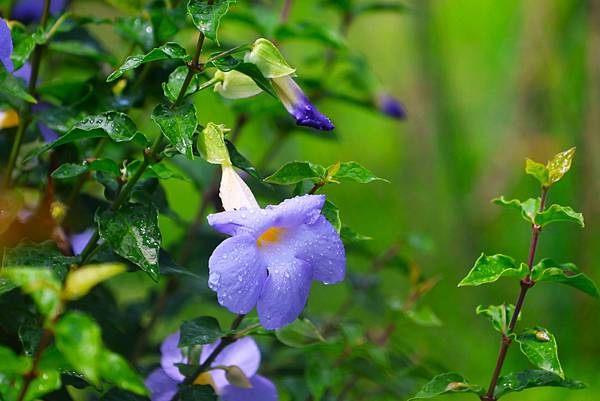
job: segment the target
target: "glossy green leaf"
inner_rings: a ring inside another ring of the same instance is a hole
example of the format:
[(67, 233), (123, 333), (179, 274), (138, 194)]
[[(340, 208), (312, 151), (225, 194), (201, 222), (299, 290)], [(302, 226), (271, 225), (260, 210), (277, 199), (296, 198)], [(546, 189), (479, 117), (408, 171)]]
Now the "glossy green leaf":
[(22, 80), (18, 79), (9, 72), (6, 69), (2, 63), (0, 63), (0, 95), (2, 95), (14, 106), (18, 106), (18, 103), (14, 102), (14, 98), (19, 99), (32, 103), (37, 103), (36, 99), (28, 93)]
[(193, 137), (198, 124), (197, 121), (196, 110), (193, 104), (183, 104), (175, 107), (171, 107), (164, 104), (159, 104), (154, 109), (151, 116), (152, 120), (159, 126), (162, 132), (171, 144), (181, 153), (193, 160)]
[(357, 243), (363, 241), (370, 240), (373, 238), (356, 232), (349, 227), (344, 225), (342, 225), (340, 232), (340, 236), (345, 245), (350, 244)]
[(31, 33), (27, 31), (25, 27), (15, 24), (11, 30), (11, 34), (13, 42), (13, 50), (10, 56), (13, 62), (15, 71), (20, 69), (30, 58), (36, 44), (41, 44), (40, 32)]
[(528, 267), (524, 264), (518, 266), (512, 258), (501, 254), (490, 256), (483, 254), (476, 261), (474, 266), (464, 279), (458, 285), (459, 287), (464, 286), (477, 286), (483, 284), (491, 283), (496, 281), (502, 277), (509, 277), (522, 279), (528, 274)]
[(0, 345), (0, 361), (3, 361), (0, 365), (0, 374), (11, 374), (21, 375), (27, 372), (31, 369), (32, 363), (30, 358), (17, 355), (15, 352), (10, 349)]
[[(164, 95), (173, 103), (177, 100), (182, 88), (188, 73), (188, 66), (178, 66), (169, 76), (168, 81), (163, 83), (162, 86)], [(187, 88), (184, 96), (188, 96), (195, 93), (203, 86), (199, 74), (194, 74), (190, 83)]]
[(87, 139), (107, 137), (116, 142), (128, 142), (134, 140), (137, 136), (144, 143), (146, 142), (142, 135), (138, 132), (135, 124), (130, 117), (123, 113), (114, 111), (110, 111), (104, 113), (87, 117), (77, 123), (66, 133), (53, 142), (46, 145), (37, 150), (27, 157), (29, 159), (59, 146)]
[(338, 233), (340, 232), (342, 225), (339, 208), (333, 203), (327, 200), (322, 208), (321, 213), (332, 225)]
[(460, 374), (453, 372), (441, 374), (435, 377), (423, 387), (421, 389), (416, 395), (408, 400), (424, 399), (428, 399), (436, 397), (440, 395), (456, 393), (474, 393), (479, 395), (483, 394), (483, 389), (479, 386), (468, 383)]
[(149, 274), (152, 279), (158, 282), (159, 274), (159, 254), (161, 242), (161, 235), (158, 224), (158, 212), (155, 206), (146, 204), (127, 204), (115, 211), (107, 210), (96, 214), (96, 222), (98, 226), (100, 237), (109, 244), (117, 254), (127, 259)]
[(213, 388), (209, 385), (187, 385), (181, 387), (180, 392), (180, 401), (217, 401), (218, 397)]
[(227, 131), (224, 125), (219, 125), (209, 122), (198, 137), (197, 145), (201, 155), (208, 162), (214, 164), (220, 164), (230, 165), (231, 163), (228, 150), (225, 141), (224, 136)]
[(593, 281), (583, 273), (581, 273), (575, 265), (571, 263), (565, 263), (561, 264), (551, 259), (544, 259), (537, 264), (533, 266), (532, 273), (532, 280), (537, 283), (538, 282), (558, 283), (565, 284), (578, 289), (583, 292), (595, 298), (600, 298), (600, 294), (596, 285)]
[(575, 223), (584, 228), (584, 219), (582, 214), (574, 211), (571, 207), (553, 204), (542, 212), (538, 212), (535, 218), (535, 223), (543, 227), (551, 223), (562, 221)]
[(521, 334), (511, 336), (519, 345), (521, 351), (529, 360), (534, 365), (544, 370), (552, 372), (564, 379), (564, 373), (558, 358), (557, 345), (554, 335), (549, 332), (545, 329), (540, 327), (536, 327), (524, 330)]
[(131, 368), (126, 360), (121, 356), (103, 348), (99, 356), (98, 365), (99, 372), (102, 379), (112, 383), (120, 388), (139, 395), (147, 395), (148, 391), (142, 378), (138, 373)]
[(128, 57), (122, 65), (118, 69), (108, 76), (106, 81), (109, 82), (113, 81), (119, 78), (127, 71), (136, 68), (145, 63), (170, 59), (175, 59), (187, 62), (191, 60), (185, 49), (178, 44), (173, 42), (169, 42), (159, 47), (153, 49), (146, 54), (140, 54)]
[(278, 169), (276, 172), (264, 179), (265, 182), (283, 185), (291, 185), (306, 180), (319, 181), (326, 173), (326, 169), (322, 166), (304, 161), (294, 161), (286, 164)]
[(530, 159), (526, 159), (526, 163), (525, 170), (527, 174), (532, 176), (538, 180), (542, 186), (547, 186), (549, 182), (549, 173), (546, 165), (534, 161)]
[(44, 267), (53, 271), (59, 280), (63, 280), (69, 270), (70, 266), (78, 262), (76, 257), (63, 255), (54, 242), (50, 241), (40, 243), (23, 243), (15, 247), (5, 251), (4, 262), (6, 266), (29, 266)]
[(284, 344), (296, 348), (301, 348), (306, 346), (324, 342), (325, 340), (315, 325), (309, 319), (303, 318), (305, 319), (298, 319), (288, 325), (276, 330), (275, 334), (278, 340)]
[(253, 177), (258, 180), (262, 179), (258, 171), (251, 162), (240, 153), (233, 144), (233, 143), (226, 139), (225, 142), (231, 163), (236, 167), (244, 171)]
[(515, 307), (511, 304), (509, 305), (504, 304), (500, 305), (491, 305), (487, 307), (480, 305), (476, 308), (476, 313), (487, 317), (491, 320), (493, 328), (497, 331), (501, 333), (508, 334), (508, 330), (509, 324), (513, 316)]
[(36, 268), (32, 267), (16, 267), (14, 268), (6, 268), (1, 271), (2, 275), (7, 278), (15, 285), (21, 288), (23, 292), (31, 296), (40, 312), (50, 320), (59, 313), (61, 301), (60, 302), (61, 283), (52, 271), (41, 267)]
[(52, 178), (61, 180), (64, 179), (68, 179), (76, 177), (81, 175), (87, 173), (89, 169), (86, 164), (81, 165), (79, 164), (68, 163), (64, 163), (51, 173)]
[(547, 166), (548, 172), (548, 176), (550, 183), (554, 183), (558, 181), (568, 172), (571, 167), (572, 162), (575, 152), (575, 147), (569, 149), (554, 156), (554, 158), (548, 162)]
[(93, 383), (98, 384), (100, 377), (99, 361), (103, 350), (100, 328), (90, 317), (81, 312), (67, 312), (58, 322), (55, 327), (55, 343), (57, 348), (75, 370), (83, 374)]
[(363, 184), (378, 180), (388, 182), (387, 180), (380, 178), (375, 175), (368, 169), (356, 162), (352, 161), (348, 162), (341, 162), (339, 169), (335, 175), (333, 175), (333, 178), (342, 182), (357, 182)]
[(179, 347), (186, 347), (194, 345), (203, 345), (212, 343), (227, 334), (221, 328), (218, 321), (214, 317), (202, 316), (204, 317), (199, 317), (192, 320), (183, 322), (180, 328), (180, 334)]
[(523, 202), (516, 199), (511, 200), (507, 200), (503, 197), (493, 199), (493, 203), (498, 205), (515, 209), (521, 211), (522, 218), (533, 225), (536, 217), (540, 207), (540, 198), (531, 198)]
[(218, 44), (218, 30), (220, 22), (223, 17), (228, 11), (230, 5), (235, 4), (236, 0), (216, 0), (211, 4), (204, 0), (189, 0), (187, 7), (188, 13), (192, 18), (193, 24), (207, 37), (217, 42)]
[(42, 396), (61, 388), (61, 381), (60, 372), (56, 370), (46, 370), (44, 371), (40, 371), (32, 381), (23, 400), (24, 401), (30, 401), (39, 400)]
[(543, 387), (560, 387), (573, 390), (584, 389), (585, 385), (581, 382), (569, 379), (563, 379), (558, 375), (545, 370), (524, 370), (526, 371), (514, 372), (501, 376), (499, 379), (494, 392), (494, 395), (497, 399), (511, 392), (519, 392), (530, 388)]

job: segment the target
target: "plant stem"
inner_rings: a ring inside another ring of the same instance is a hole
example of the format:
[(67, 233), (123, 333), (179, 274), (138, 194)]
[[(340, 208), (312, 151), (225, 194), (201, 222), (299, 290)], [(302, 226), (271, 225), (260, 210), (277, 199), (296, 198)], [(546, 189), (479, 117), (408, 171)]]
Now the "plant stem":
[[(151, 148), (144, 149), (144, 159), (140, 166), (118, 194), (116, 199), (109, 210), (115, 211), (127, 201), (133, 189), (148, 167), (155, 162), (162, 140), (162, 134), (158, 134)], [(188, 73), (179, 93), (176, 101), (172, 104), (171, 108), (176, 107), (184, 98), (192, 78), (197, 71), (199, 59), (202, 51), (204, 40), (204, 34), (200, 31), (196, 49), (192, 61), (192, 65), (188, 66)], [(95, 232), (80, 256), (82, 261), (80, 265), (84, 265), (97, 249), (100, 237), (97, 227)]]
[[(506, 333), (503, 333), (501, 345), (492, 377), (486, 394), (479, 398), (483, 401), (495, 401), (494, 393), (507, 353), (512, 341), (510, 337), (516, 325), (520, 313), (522, 309), (527, 292), (535, 284), (531, 279), (531, 274), (541, 231), (541, 227), (536, 224), (532, 224), (532, 236), (529, 251), (527, 265), (530, 273), (520, 283), (521, 288), (516, 302), (514, 311)], [(548, 191), (548, 187), (543, 186), (542, 189), (539, 213), (544, 211)]]
[(293, 0), (284, 0), (284, 2), (283, 6), (281, 10), (279, 21), (282, 25), (283, 24), (287, 23), (291, 9), (292, 4)]
[(35, 353), (33, 357), (32, 367), (28, 372), (24, 374), (24, 380), (23, 385), (16, 400), (17, 401), (23, 401), (32, 382), (36, 376), (36, 372), (40, 362), (42, 356), (47, 347), (50, 345), (50, 341), (53, 335), (53, 333), (48, 329), (44, 329), (37, 348)]
[[(4, 179), (3, 184), (3, 188), (9, 188), (12, 183), (12, 175), (22, 143), (25, 132), (31, 121), (31, 103), (25, 102), (19, 117), (19, 124), (11, 150)], [(44, 45), (36, 45), (33, 54), (31, 64), (31, 71), (28, 89), (29, 94), (35, 95), (36, 86), (38, 78)], [(49, 15), (50, 3), (51, 0), (44, 0), (43, 11), (40, 22), (40, 26), (43, 32), (46, 27)]]

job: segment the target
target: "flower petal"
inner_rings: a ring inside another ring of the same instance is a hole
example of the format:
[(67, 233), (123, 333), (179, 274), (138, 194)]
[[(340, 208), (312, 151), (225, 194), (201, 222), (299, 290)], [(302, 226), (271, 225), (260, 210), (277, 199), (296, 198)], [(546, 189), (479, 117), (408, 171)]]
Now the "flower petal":
[(390, 117), (401, 120), (406, 118), (406, 112), (404, 108), (400, 102), (392, 96), (386, 93), (382, 93), (377, 96), (376, 102), (377, 106), (381, 112)]
[[(212, 364), (212, 366), (238, 366), (248, 378), (254, 376), (258, 369), (261, 359), (260, 351), (254, 339), (250, 337), (244, 337), (229, 345), (220, 353)], [(220, 369), (210, 370), (211, 375), (216, 386), (219, 390), (229, 385), (223, 370)], [(205, 346), (202, 349), (200, 360), (202, 364), (219, 344), (220, 340)]]
[(180, 335), (179, 331), (167, 337), (163, 342), (161, 346), (161, 366), (163, 371), (172, 379), (179, 382), (184, 380), (184, 376), (180, 373), (178, 367), (174, 364), (181, 363), (185, 363), (186, 359), (178, 346)]
[(252, 386), (253, 387), (248, 389), (236, 387), (232, 385), (228, 385), (222, 389), (221, 398), (225, 401), (277, 401), (278, 398), (276, 386), (268, 379), (259, 375), (255, 375), (249, 379)]
[(209, 260), (209, 287), (218, 294), (218, 302), (234, 313), (243, 314), (250, 312), (255, 305), (267, 276), (266, 266), (258, 251), (255, 237), (245, 234), (226, 239), (215, 249)]
[(257, 309), (260, 322), (267, 329), (277, 329), (294, 321), (302, 311), (306, 303), (310, 290), (312, 278), (312, 268), (307, 262), (293, 257), (290, 259), (288, 254), (277, 252), (277, 248), (283, 251), (283, 247), (272, 247), (273, 251), (269, 253), (267, 261), (269, 274), (257, 303)]
[(94, 229), (89, 228), (80, 233), (70, 235), (69, 238), (74, 255), (80, 255), (91, 238), (94, 233)]
[(4, 19), (0, 17), (0, 61), (4, 66), (8, 72), (13, 72), (14, 67), (11, 57), (13, 46), (10, 28)]
[(324, 195), (305, 195), (301, 196), (297, 196), (293, 198), (285, 200), (277, 206), (269, 206), (264, 210), (275, 212), (275, 220), (271, 223), (273, 227), (287, 228), (294, 227), (303, 224), (312, 224), (319, 216), (326, 199)]
[(317, 110), (290, 75), (272, 79), (273, 86), (280, 100), (288, 112), (295, 118), (297, 125), (306, 126), (321, 130), (333, 130), (335, 127), (329, 119)]
[(223, 206), (226, 211), (242, 209), (258, 209), (260, 208), (250, 189), (240, 176), (239, 176), (232, 165), (222, 165), (222, 177), (220, 185), (219, 193)]
[(146, 378), (145, 383), (151, 394), (151, 401), (170, 401), (177, 392), (177, 381), (174, 380), (165, 373), (163, 369), (159, 368), (155, 370)]
[[(43, 1), (37, 0), (21, 0), (16, 3), (12, 12), (11, 18), (25, 23), (37, 21), (41, 18), (43, 10)], [(62, 11), (66, 7), (67, 0), (52, 0), (50, 6), (50, 13), (54, 15)]]
[(306, 262), (311, 266), (313, 274), (312, 279), (320, 281), (326, 284), (334, 284), (343, 280), (345, 276), (346, 264), (345, 250), (343, 244), (339, 235), (333, 226), (328, 222), (324, 216), (320, 215), (315, 223), (301, 225), (290, 231), (289, 235), (284, 238), (285, 242), (295, 249), (294, 256)]
[(207, 218), (209, 224), (219, 232), (230, 235), (249, 234), (257, 237), (263, 232), (273, 225), (277, 216), (271, 208), (265, 209), (244, 209), (228, 211), (208, 215)]

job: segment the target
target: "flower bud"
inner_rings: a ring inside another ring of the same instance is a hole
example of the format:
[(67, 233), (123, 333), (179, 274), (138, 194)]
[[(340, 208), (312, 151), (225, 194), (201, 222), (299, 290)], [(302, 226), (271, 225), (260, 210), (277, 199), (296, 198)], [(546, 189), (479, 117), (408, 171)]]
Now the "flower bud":
[(288, 76), (295, 73), (295, 69), (290, 66), (282, 55), (277, 47), (273, 43), (268, 40), (263, 38), (260, 38), (255, 41), (250, 52), (245, 54), (244, 61), (250, 63), (255, 64), (261, 72), (266, 78), (278, 78)]
[(222, 164), (222, 175), (219, 192), (220, 197), (225, 211), (235, 210), (244, 208), (249, 209), (259, 208), (259, 206), (249, 187), (237, 173), (232, 165), (228, 164)]
[(254, 81), (248, 76), (235, 70), (225, 72), (218, 70), (213, 78), (218, 80), (214, 87), (214, 91), (219, 93), (222, 96), (228, 99), (238, 99), (251, 97), (263, 92)]

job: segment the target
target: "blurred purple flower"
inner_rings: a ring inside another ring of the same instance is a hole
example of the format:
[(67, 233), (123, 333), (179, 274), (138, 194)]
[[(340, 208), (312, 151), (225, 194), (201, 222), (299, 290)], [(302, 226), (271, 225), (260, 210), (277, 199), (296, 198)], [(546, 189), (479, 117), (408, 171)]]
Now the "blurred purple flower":
[(219, 303), (235, 313), (246, 314), (256, 306), (261, 324), (268, 329), (276, 329), (292, 322), (297, 318), (305, 306), (313, 279), (330, 285), (339, 282), (345, 277), (345, 251), (339, 235), (331, 224), (320, 213), (325, 201), (325, 195), (305, 195), (286, 200), (278, 205), (265, 208), (231, 210), (207, 216), (209, 224), (217, 230), (232, 237), (225, 240), (215, 249), (209, 260), (209, 287), (217, 293)]
[(378, 95), (376, 102), (378, 109), (383, 113), (388, 116), (393, 118), (402, 120), (406, 118), (406, 112), (402, 104), (396, 99), (392, 96), (385, 93), (383, 93)]
[(80, 233), (70, 235), (69, 238), (74, 255), (80, 255), (83, 250), (90, 240), (94, 233), (93, 229), (89, 228)]
[(13, 63), (11, 59), (11, 55), (13, 50), (13, 46), (10, 28), (4, 19), (0, 17), (0, 61), (4, 66), (8, 72), (13, 72), (14, 68)]
[[(19, 0), (15, 5), (12, 12), (11, 19), (19, 20), (19, 21), (27, 23), (40, 20), (43, 12), (44, 2), (43, 0)], [(52, 0), (50, 4), (50, 14), (57, 14), (63, 11), (66, 6), (68, 0)]]
[[(223, 366), (236, 366), (240, 368), (251, 384), (253, 388), (245, 388), (237, 387), (229, 383), (225, 376), (225, 372), (221, 369), (214, 369), (204, 373), (195, 382), (201, 384), (211, 384), (222, 400), (227, 401), (277, 401), (278, 397), (275, 385), (268, 379), (256, 373), (260, 364), (261, 355), (256, 342), (250, 337), (243, 337), (225, 348), (212, 363), (210, 367)], [(179, 371), (175, 364), (188, 362), (178, 347), (179, 337), (179, 331), (166, 338), (161, 347), (161, 367), (155, 370), (147, 377), (145, 384), (150, 391), (152, 401), (170, 401), (177, 391), (177, 385), (183, 381), (184, 377)], [(212, 344), (203, 346), (199, 363), (203, 363), (219, 344), (220, 340)]]
[(335, 128), (330, 119), (318, 111), (291, 76), (290, 75), (272, 79), (273, 86), (280, 100), (288, 112), (295, 118), (297, 125), (311, 127), (316, 129), (329, 131)]

